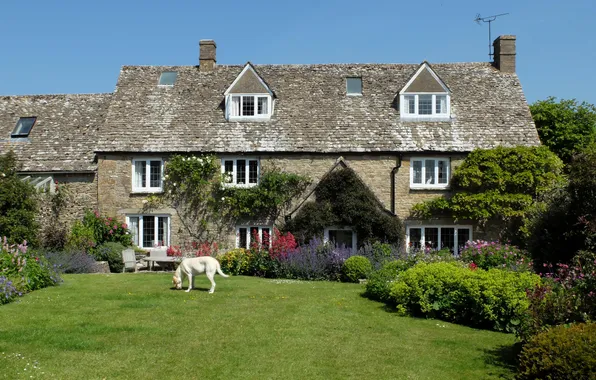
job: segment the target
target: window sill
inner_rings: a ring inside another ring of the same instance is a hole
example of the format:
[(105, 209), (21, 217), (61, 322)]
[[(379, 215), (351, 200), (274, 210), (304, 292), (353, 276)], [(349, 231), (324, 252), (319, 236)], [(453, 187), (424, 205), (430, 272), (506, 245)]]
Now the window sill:
[(244, 184), (225, 183), (223, 183), (223, 187), (230, 188), (248, 188), (258, 186), (258, 183)]
[(451, 186), (447, 185), (441, 186), (421, 185), (413, 186), (415, 185), (410, 185), (410, 190), (449, 190)]
[(163, 191), (163, 189), (133, 189), (131, 192), (131, 194), (151, 194), (162, 193)]
[(418, 115), (408, 116), (401, 115), (400, 118), (401, 121), (410, 122), (451, 122), (451, 117), (447, 115), (443, 116), (429, 116), (431, 115), (422, 116)]
[(233, 122), (259, 122), (268, 121), (272, 118), (269, 114), (268, 116), (248, 117), (236, 117), (238, 116), (230, 117), (229, 116), (228, 121)]

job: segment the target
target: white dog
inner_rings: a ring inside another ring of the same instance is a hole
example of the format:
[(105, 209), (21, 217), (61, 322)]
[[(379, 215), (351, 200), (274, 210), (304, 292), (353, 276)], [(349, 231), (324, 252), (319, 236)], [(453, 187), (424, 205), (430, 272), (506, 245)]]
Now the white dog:
[(213, 293), (216, 285), (214, 280), (214, 276), (216, 272), (223, 277), (230, 277), (223, 273), (219, 263), (215, 258), (208, 256), (201, 256), (203, 257), (187, 258), (182, 261), (175, 272), (173, 278), (173, 282), (177, 290), (178, 289), (182, 289), (183, 276), (187, 276), (189, 281), (188, 289), (185, 292), (190, 292), (193, 287), (193, 276), (205, 273), (211, 283), (211, 287), (208, 293)]

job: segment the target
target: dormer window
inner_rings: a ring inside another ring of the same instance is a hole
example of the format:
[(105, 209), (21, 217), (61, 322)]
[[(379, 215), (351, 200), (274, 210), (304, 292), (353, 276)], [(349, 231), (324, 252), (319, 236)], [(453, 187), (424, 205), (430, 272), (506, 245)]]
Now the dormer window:
[(428, 63), (424, 62), (417, 71), (400, 92), (400, 115), (402, 120), (425, 121), (449, 121), (451, 117), (450, 102), (450, 91), (445, 84), (432, 69)]
[(271, 97), (268, 95), (250, 95), (230, 95), (228, 102), (228, 114), (230, 119), (237, 118), (270, 118), (270, 108)]
[(175, 84), (177, 77), (177, 72), (173, 71), (167, 71), (162, 73), (161, 73), (158, 84), (160, 86), (172, 86)]
[(21, 117), (18, 121), (11, 135), (12, 138), (23, 138), (28, 137), (29, 134), (36, 121), (36, 117)]
[(274, 96), (272, 92), (250, 63), (248, 63), (225, 92), (226, 118), (231, 121), (261, 121), (270, 119), (274, 108)]

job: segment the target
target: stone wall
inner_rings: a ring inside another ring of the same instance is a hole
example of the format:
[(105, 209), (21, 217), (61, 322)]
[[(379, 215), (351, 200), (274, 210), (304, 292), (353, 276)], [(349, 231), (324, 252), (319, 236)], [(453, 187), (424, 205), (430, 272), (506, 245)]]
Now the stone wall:
[[(274, 168), (307, 176), (312, 179), (314, 187), (342, 156), (345, 164), (355, 171), (388, 210), (391, 208), (391, 173), (394, 167), (399, 166), (399, 155), (379, 154), (348, 154), (341, 156), (336, 154), (262, 154), (246, 156), (260, 158), (261, 171)], [(132, 154), (110, 154), (98, 156), (98, 207), (101, 213), (124, 222), (127, 214), (171, 214), (171, 244), (180, 245), (189, 237), (174, 210), (170, 208), (143, 210), (150, 193), (132, 193)], [(410, 189), (410, 159), (421, 155), (403, 154), (401, 158), (401, 165), (395, 174), (395, 213), (408, 224), (421, 222), (410, 217), (410, 209), (415, 204), (439, 196), (449, 194), (449, 190), (426, 190)], [(460, 153), (437, 156), (450, 158), (451, 171), (464, 160), (466, 155)], [(231, 225), (227, 238), (222, 239), (224, 245), (233, 246), (235, 239), (235, 230)], [(151, 157), (167, 158), (162, 155), (155, 155)]]

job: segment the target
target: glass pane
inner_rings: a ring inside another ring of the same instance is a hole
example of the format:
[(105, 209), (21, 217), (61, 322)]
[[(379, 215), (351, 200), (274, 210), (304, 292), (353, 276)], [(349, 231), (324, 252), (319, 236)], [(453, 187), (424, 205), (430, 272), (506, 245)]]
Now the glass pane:
[(157, 242), (155, 238), (155, 218), (152, 216), (143, 216), (143, 247), (152, 247), (157, 246)]
[(270, 233), (270, 229), (268, 228), (262, 228), (262, 245), (265, 247), (270, 247), (270, 240), (271, 242)]
[(18, 121), (12, 133), (12, 137), (13, 136), (19, 137), (17, 136), (25, 137), (29, 134), (36, 120), (36, 117), (21, 117)]
[(250, 227), (250, 243), (252, 247), (252, 244), (257, 242), (260, 240), (259, 233), (259, 228), (257, 227)]
[(422, 232), (421, 228), (411, 228), (409, 229), (410, 239), (409, 246), (412, 248), (417, 249), (421, 249)]
[(466, 242), (470, 240), (470, 230), (466, 228), (459, 228), (457, 231), (458, 253), (461, 252), (466, 243)]
[(160, 75), (159, 84), (160, 85), (174, 85), (175, 82), (177, 77), (177, 72), (164, 72)]
[(150, 187), (154, 188), (158, 188), (161, 187), (161, 161), (150, 161)]
[(237, 179), (236, 183), (239, 184), (245, 184), (246, 182), (246, 160), (237, 160), (236, 163), (236, 173)]
[(224, 174), (225, 172), (224, 181), (227, 183), (233, 183), (233, 168), (234, 162), (231, 160), (225, 160), (224, 163)]
[(453, 228), (441, 228), (441, 249), (446, 248), (448, 248), (452, 253), (456, 251), (454, 251), (455, 245), (455, 229)]
[(167, 237), (167, 226), (168, 218), (166, 217), (158, 217), (158, 241), (161, 242), (162, 247), (163, 246), (169, 246), (169, 243)]
[(443, 114), (447, 113), (446, 99), (446, 95), (437, 95), (436, 98), (436, 108), (435, 113), (439, 114)]
[(249, 183), (254, 183), (256, 184), (258, 180), (258, 161), (256, 160), (249, 160)]
[(441, 184), (447, 184), (448, 182), (448, 170), (447, 161), (440, 160), (439, 162), (438, 160), (438, 183)]
[(232, 99), (232, 101), (230, 105), (231, 109), (230, 110), (230, 115), (233, 116), (240, 116), (240, 96), (233, 96)]
[(438, 247), (438, 241), (439, 233), (438, 228), (425, 228), (425, 234), (424, 238), (425, 242), (425, 246), (426, 248), (437, 249)]
[(245, 228), (239, 228), (238, 231), (238, 248), (247, 248), (247, 229)]
[(435, 168), (435, 160), (425, 160), (425, 184), (430, 185), (435, 184), (434, 174)]
[(413, 183), (416, 184), (422, 184), (422, 161), (420, 160), (415, 160), (417, 161), (413, 161), (412, 166), (413, 164)]
[(361, 94), (362, 92), (362, 79), (358, 77), (352, 77), (350, 78), (346, 78), (347, 88), (347, 94)]
[(338, 247), (353, 248), (352, 240), (353, 236), (353, 232), (349, 230), (329, 230), (329, 241), (333, 243)]
[(128, 228), (130, 232), (132, 239), (134, 245), (139, 246), (139, 218), (137, 217), (129, 217), (129, 223)]
[(268, 113), (268, 97), (259, 97), (258, 100), (258, 114), (261, 115), (267, 115)]
[(405, 105), (404, 109), (406, 113), (410, 114), (414, 114), (415, 112), (415, 96), (409, 95), (411, 96), (404, 96)]
[(419, 102), (418, 105), (418, 114), (421, 115), (431, 115), (432, 113), (432, 95), (418, 95)]
[(245, 116), (254, 116), (255, 112), (254, 96), (243, 96), (242, 99), (242, 115)]
[(135, 168), (134, 185), (135, 187), (140, 188), (145, 187), (146, 175), (145, 169), (146, 163), (145, 161), (135, 161)]

